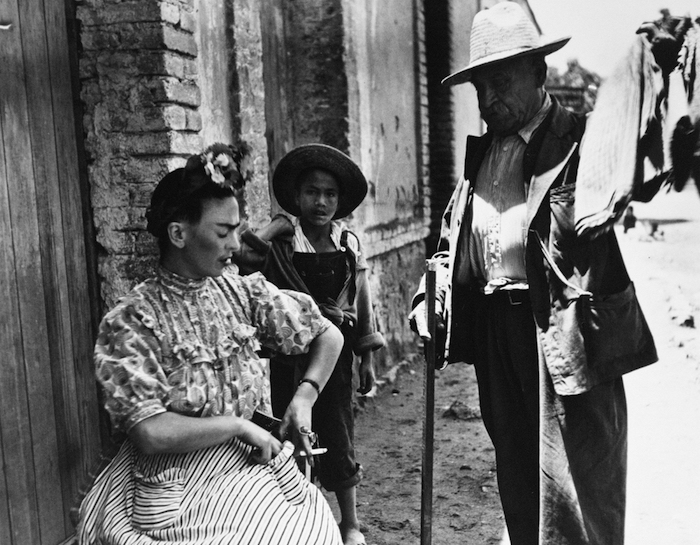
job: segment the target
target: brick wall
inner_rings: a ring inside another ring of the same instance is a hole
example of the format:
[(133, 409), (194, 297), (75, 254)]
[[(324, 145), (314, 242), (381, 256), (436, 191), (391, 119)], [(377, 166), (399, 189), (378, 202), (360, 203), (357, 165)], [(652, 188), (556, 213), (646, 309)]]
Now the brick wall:
[[(84, 113), (83, 124), (97, 242), (102, 296), (107, 307), (151, 271), (157, 256), (156, 242), (145, 230), (144, 213), (155, 183), (168, 171), (183, 165), (187, 156), (199, 151), (213, 139), (234, 142), (241, 138), (247, 139), (252, 148), (249, 197), (257, 210), (267, 209), (267, 158), (264, 137), (264, 116), (259, 104), (263, 98), (260, 63), (261, 49), (255, 2), (236, 0), (233, 5), (238, 11), (235, 26), (240, 38), (235, 47), (232, 39), (223, 54), (227, 60), (223, 65), (206, 64), (199, 58), (198, 9), (201, 0), (143, 0), (131, 1), (107, 0), (87, 0), (79, 6), (77, 15), (80, 25), (80, 83)], [(215, 72), (231, 83), (226, 100), (232, 103), (233, 116), (210, 116), (205, 132), (202, 123), (203, 94), (209, 90)], [(201, 3), (205, 9), (228, 9), (224, 3)], [(244, 95), (237, 91), (243, 86), (253, 91)]]

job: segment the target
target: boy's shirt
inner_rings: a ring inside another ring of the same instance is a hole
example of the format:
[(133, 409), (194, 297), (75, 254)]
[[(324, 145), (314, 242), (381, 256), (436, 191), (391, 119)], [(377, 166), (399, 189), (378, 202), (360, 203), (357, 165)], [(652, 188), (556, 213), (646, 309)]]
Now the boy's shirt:
[[(298, 217), (293, 220), (294, 229), (293, 246), (293, 252), (306, 253), (316, 253), (316, 251), (305, 235), (301, 225), (300, 219)], [(347, 230), (346, 224), (338, 220), (332, 220), (330, 238), (336, 250), (343, 250), (341, 241), (342, 233)], [(365, 267), (357, 237), (347, 237), (346, 245), (348, 249), (352, 251), (357, 261), (358, 268), (367, 268)]]

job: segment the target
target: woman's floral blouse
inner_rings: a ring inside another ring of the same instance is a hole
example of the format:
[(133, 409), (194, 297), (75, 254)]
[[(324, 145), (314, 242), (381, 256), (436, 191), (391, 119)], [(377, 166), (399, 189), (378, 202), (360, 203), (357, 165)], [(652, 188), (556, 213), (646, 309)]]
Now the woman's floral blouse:
[(101, 324), (95, 350), (96, 374), (106, 393), (105, 406), (115, 426), (126, 431), (142, 420), (168, 410), (189, 416), (236, 415), (250, 418), (255, 408), (271, 415), (269, 378), (265, 366), (256, 353), (262, 345), (285, 354), (299, 354), (307, 351), (312, 340), (330, 326), (310, 297), (300, 293), (279, 290), (258, 273), (244, 277), (228, 272), (219, 277), (190, 280), (174, 274), (160, 267), (156, 276), (138, 285), (105, 316)]

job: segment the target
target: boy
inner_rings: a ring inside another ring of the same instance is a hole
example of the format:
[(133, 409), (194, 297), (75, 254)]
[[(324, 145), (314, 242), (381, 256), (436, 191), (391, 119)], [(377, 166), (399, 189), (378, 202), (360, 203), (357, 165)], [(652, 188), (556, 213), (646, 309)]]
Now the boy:
[[(309, 144), (294, 149), (281, 159), (273, 175), (273, 191), (281, 207), (295, 218), (294, 223), (282, 215), (276, 216), (269, 225), (255, 233), (248, 230), (242, 233), (242, 250), (236, 261), (243, 273), (261, 270), (269, 280), (281, 288), (301, 291), (312, 295), (325, 315), (343, 332), (345, 344), (334, 371), (323, 391), (314, 384), (308, 384), (317, 390), (319, 396), (313, 411), (314, 430), (318, 435), (320, 444), (329, 449), (318, 461), (318, 476), (323, 487), (335, 493), (341, 513), (340, 529), (345, 545), (364, 545), (365, 541), (359, 526), (356, 510), (356, 486), (362, 478), (362, 468), (355, 460), (353, 441), (354, 427), (352, 396), (353, 353), (359, 356), (359, 393), (366, 394), (372, 389), (375, 379), (372, 352), (384, 346), (384, 338), (376, 330), (367, 275), (367, 267), (358, 239), (339, 221), (357, 208), (367, 194), (367, 183), (361, 171), (351, 159), (335, 148), (320, 144)], [(270, 363), (273, 413), (283, 415), (306, 364), (304, 357), (286, 357), (274, 355)]]

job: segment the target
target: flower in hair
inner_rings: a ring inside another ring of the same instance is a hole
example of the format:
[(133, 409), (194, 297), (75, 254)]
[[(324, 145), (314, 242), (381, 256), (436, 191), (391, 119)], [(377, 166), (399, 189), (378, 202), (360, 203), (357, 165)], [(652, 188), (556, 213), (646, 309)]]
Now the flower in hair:
[(237, 169), (237, 165), (233, 155), (233, 149), (227, 145), (221, 144), (214, 144), (208, 148), (200, 155), (200, 159), (206, 173), (211, 181), (222, 187), (236, 185), (240, 176)]

